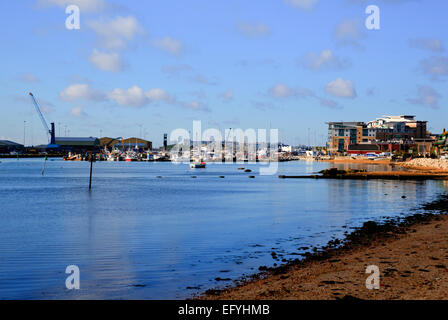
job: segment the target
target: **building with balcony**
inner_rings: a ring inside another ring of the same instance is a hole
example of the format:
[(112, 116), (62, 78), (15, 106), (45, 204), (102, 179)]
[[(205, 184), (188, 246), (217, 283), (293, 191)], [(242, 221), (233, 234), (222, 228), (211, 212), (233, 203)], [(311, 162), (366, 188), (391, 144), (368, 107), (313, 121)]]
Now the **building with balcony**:
[(400, 116), (385, 116), (369, 122), (329, 122), (327, 150), (330, 154), (346, 152), (362, 154), (371, 151), (383, 152), (386, 151), (392, 152), (394, 151), (407, 150), (411, 147), (423, 141), (425, 144), (423, 150), (428, 151), (428, 145), (427, 121), (417, 121), (414, 116), (408, 115), (402, 115)]
[(370, 143), (376, 140), (376, 129), (367, 127), (367, 124), (363, 122), (329, 122), (328, 137), (328, 143), (327, 147), (329, 152), (333, 153), (338, 152), (343, 152), (348, 150), (350, 145), (365, 143)]

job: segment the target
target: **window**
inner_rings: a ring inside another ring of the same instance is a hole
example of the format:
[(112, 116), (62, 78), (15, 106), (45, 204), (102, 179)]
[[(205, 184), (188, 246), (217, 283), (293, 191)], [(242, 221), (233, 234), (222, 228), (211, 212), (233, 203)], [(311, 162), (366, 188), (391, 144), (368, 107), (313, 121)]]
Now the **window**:
[(341, 152), (344, 150), (345, 144), (345, 140), (343, 139), (339, 139), (338, 144), (338, 151)]

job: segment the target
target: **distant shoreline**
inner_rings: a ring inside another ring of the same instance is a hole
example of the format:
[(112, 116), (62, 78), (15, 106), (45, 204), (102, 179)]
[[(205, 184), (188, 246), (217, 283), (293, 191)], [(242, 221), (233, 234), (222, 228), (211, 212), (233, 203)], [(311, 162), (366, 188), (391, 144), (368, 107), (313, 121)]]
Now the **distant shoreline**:
[(62, 155), (18, 155), (20, 156), (14, 155), (0, 155), (0, 159), (25, 159), (42, 158), (46, 158), (44, 157), (51, 158), (61, 158), (64, 156)]

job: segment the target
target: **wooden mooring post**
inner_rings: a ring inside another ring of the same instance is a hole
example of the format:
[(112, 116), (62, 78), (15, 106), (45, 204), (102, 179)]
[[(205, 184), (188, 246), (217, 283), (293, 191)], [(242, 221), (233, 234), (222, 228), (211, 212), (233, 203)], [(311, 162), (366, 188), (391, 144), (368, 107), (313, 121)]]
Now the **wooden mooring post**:
[(94, 156), (95, 156), (90, 150), (88, 154), (88, 155), (90, 163), (90, 171), (89, 186), (89, 190), (91, 190), (92, 186), (92, 178), (93, 168)]

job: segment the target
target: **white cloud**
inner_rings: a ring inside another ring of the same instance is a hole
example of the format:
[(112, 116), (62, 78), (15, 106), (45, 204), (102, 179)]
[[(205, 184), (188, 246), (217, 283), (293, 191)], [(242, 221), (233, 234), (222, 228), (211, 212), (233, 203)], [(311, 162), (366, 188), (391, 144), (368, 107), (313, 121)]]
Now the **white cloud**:
[(184, 103), (184, 107), (185, 107), (192, 110), (197, 111), (201, 111), (208, 112), (210, 111), (208, 107), (202, 103), (201, 103), (197, 101), (190, 101), (192, 102)]
[(305, 56), (302, 60), (302, 65), (306, 68), (314, 70), (319, 70), (323, 69), (332, 70), (340, 70), (348, 67), (352, 64), (347, 60), (342, 61), (339, 57), (335, 56), (331, 50), (324, 50), (318, 54), (314, 53), (310, 53)]
[(242, 22), (237, 25), (238, 29), (242, 34), (250, 37), (259, 36), (265, 36), (269, 34), (270, 32), (270, 28), (266, 25), (264, 23), (260, 23), (252, 24), (246, 22)]
[(291, 6), (298, 8), (307, 10), (312, 9), (314, 5), (319, 1), (317, 0), (283, 0), (284, 2), (285, 3)]
[[(41, 100), (40, 110), (41, 108), (42, 113), (47, 114), (52, 113), (54, 110), (54, 105), (50, 103), (46, 102), (42, 102)], [(45, 104), (42, 104), (43, 103)]]
[(167, 74), (171, 76), (177, 76), (182, 73), (185, 72), (192, 71), (193, 69), (190, 65), (186, 64), (182, 64), (178, 65), (168, 65), (164, 66), (161, 68), (162, 72)]
[(155, 39), (153, 42), (153, 46), (159, 49), (160, 50), (167, 52), (173, 55), (179, 55), (183, 52), (184, 46), (182, 42), (178, 40), (174, 39), (170, 37), (163, 37), (165, 38)]
[(195, 101), (193, 101), (191, 102), (186, 104), (187, 107), (192, 109), (194, 110), (198, 110), (200, 105), (199, 102)]
[(84, 111), (82, 107), (76, 107), (72, 109), (71, 108), (70, 114), (73, 116), (80, 118), (85, 117), (87, 115)]
[(143, 33), (143, 29), (140, 25), (138, 21), (135, 17), (131, 16), (123, 17), (119, 16), (115, 18), (107, 21), (89, 21), (88, 25), (97, 35), (99, 40), (98, 43), (101, 47), (108, 49), (125, 49), (127, 46), (127, 42), (133, 40), (137, 34)]
[(221, 94), (220, 93), (220, 97), (225, 100), (228, 101), (232, 100), (234, 96), (233, 90), (229, 90), (225, 92)]
[(193, 81), (198, 82), (196, 83), (211, 85), (216, 85), (217, 83), (217, 82), (208, 78), (201, 74), (199, 74), (193, 78)]
[(423, 38), (419, 38), (415, 39), (411, 39), (410, 42), (411, 47), (429, 50), (429, 51), (442, 52), (445, 50), (443, 46), (442, 41), (439, 39), (433, 38), (435, 39)]
[(19, 81), (20, 80), (27, 83), (34, 83), (39, 82), (39, 79), (32, 74), (30, 73), (26, 74), (24, 74), (19, 77)]
[(350, 98), (354, 98), (357, 96), (353, 83), (349, 80), (344, 80), (341, 78), (336, 79), (336, 80), (329, 82), (325, 88), (325, 91), (330, 94), (336, 97)]
[(40, 7), (44, 7), (59, 6), (57, 7), (65, 8), (70, 5), (77, 5), (82, 12), (100, 12), (107, 8), (107, 4), (105, 0), (37, 0), (37, 5)]
[[(397, 5), (411, 2), (418, 1), (420, 0), (377, 0), (380, 2), (386, 4), (393, 4)], [(369, 0), (349, 0), (350, 2), (355, 3), (370, 3), (373, 1)]]
[(103, 71), (116, 72), (121, 72), (124, 68), (124, 63), (122, 59), (120, 54), (116, 53), (107, 53), (101, 52), (96, 49), (94, 49), (88, 60), (97, 68)]
[[(286, 85), (282, 84), (278, 84), (274, 86), (269, 90), (270, 95), (276, 98), (308, 98), (315, 99), (321, 106), (332, 109), (342, 109), (342, 107), (335, 101), (328, 99), (320, 97), (312, 91), (308, 89), (297, 86), (295, 87), (290, 87)], [(264, 103), (260, 102), (255, 102), (254, 105), (257, 108), (261, 110), (266, 110), (269, 106)]]
[(277, 84), (273, 87), (272, 87), (270, 91), (273, 96), (277, 98), (283, 98), (291, 96), (292, 92), (290, 88), (286, 85), (281, 84)]
[(173, 97), (163, 90), (158, 88), (155, 88), (145, 92), (144, 90), (137, 86), (134, 86), (126, 90), (118, 88), (115, 89), (107, 96), (111, 99), (115, 101), (120, 105), (125, 106), (137, 107), (141, 107), (149, 103), (154, 102), (164, 101), (172, 104), (175, 100)]
[(333, 100), (321, 98), (319, 98), (319, 101), (322, 106), (332, 109), (341, 109), (341, 108), (337, 102)]
[(284, 84), (275, 84), (269, 91), (272, 96), (276, 98), (286, 98), (294, 96), (297, 97), (309, 97), (314, 96), (313, 92), (311, 90), (304, 88), (299, 87), (291, 88), (288, 86)]
[(88, 84), (75, 84), (68, 87), (62, 91), (59, 95), (62, 100), (72, 102), (77, 100), (98, 101), (103, 101), (105, 98), (104, 94), (96, 90), (90, 88)]
[(126, 90), (121, 89), (117, 88), (112, 91), (108, 96), (111, 99), (116, 101), (120, 105), (127, 106), (140, 107), (148, 103), (148, 99), (144, 92), (139, 86), (134, 86)]
[(161, 101), (169, 102), (170, 103), (174, 102), (175, 99), (165, 91), (162, 89), (158, 88), (154, 88), (146, 92), (146, 95), (148, 99), (152, 102)]
[(345, 20), (340, 23), (336, 27), (334, 31), (334, 36), (339, 45), (349, 45), (357, 47), (361, 47), (359, 41), (365, 38), (364, 27), (361, 21), (357, 19)]
[(420, 64), (420, 68), (423, 72), (424, 73), (431, 76), (434, 80), (438, 80), (440, 76), (447, 76), (448, 74), (448, 57), (439, 56), (435, 56), (421, 61)]
[(423, 105), (428, 106), (434, 109), (438, 109), (438, 104), (441, 97), (441, 95), (431, 87), (427, 86), (419, 86), (418, 91), (418, 97), (413, 99), (406, 100), (410, 103), (417, 105)]

